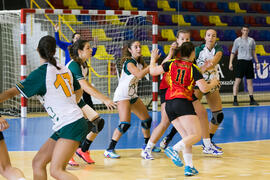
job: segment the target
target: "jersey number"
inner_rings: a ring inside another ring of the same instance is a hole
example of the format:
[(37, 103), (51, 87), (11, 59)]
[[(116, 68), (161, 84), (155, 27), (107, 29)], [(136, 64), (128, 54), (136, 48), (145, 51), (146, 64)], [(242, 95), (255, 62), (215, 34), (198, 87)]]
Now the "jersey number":
[(56, 88), (56, 89), (60, 86), (61, 86), (64, 92), (67, 97), (69, 97), (74, 93), (69, 91), (71, 90), (69, 89), (67, 84), (65, 80), (66, 78), (68, 81), (68, 83), (71, 89), (71, 79), (69, 74), (68, 73), (64, 73), (62, 74), (57, 74), (56, 76), (56, 80), (54, 84), (54, 85)]
[(184, 82), (184, 78), (185, 76), (186, 70), (178, 69), (177, 68), (177, 73), (176, 82), (179, 82), (179, 75), (180, 77), (180, 84), (184, 84), (183, 80)]

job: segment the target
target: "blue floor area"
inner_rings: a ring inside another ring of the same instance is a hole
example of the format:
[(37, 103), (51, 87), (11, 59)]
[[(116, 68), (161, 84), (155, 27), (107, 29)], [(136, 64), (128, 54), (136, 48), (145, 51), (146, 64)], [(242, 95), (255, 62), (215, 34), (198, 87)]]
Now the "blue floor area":
[[(270, 106), (260, 106), (258, 107), (223, 108), (223, 110), (225, 117), (223, 122), (219, 129), (214, 136), (214, 141), (217, 143), (224, 143), (244, 141), (249, 141), (270, 139), (270, 124), (268, 120), (270, 117)], [(53, 133), (51, 128), (52, 124), (51, 120), (47, 117), (39, 117), (37, 118), (28, 118), (8, 119), (8, 122), (11, 127), (3, 132), (7, 146), (10, 151), (37, 151), (41, 146), (50, 136)], [(117, 145), (116, 149), (141, 148), (144, 141), (139, 119), (134, 115), (132, 113), (131, 120), (131, 126), (127, 133), (122, 136)], [(100, 133), (92, 144), (90, 149), (106, 149), (110, 141), (113, 131), (118, 125), (118, 114), (102, 114), (101, 116), (106, 120), (104, 129)], [(160, 117), (160, 112), (153, 114), (158, 117), (158, 121), (153, 121), (152, 128), (153, 128), (159, 123)], [(180, 138), (179, 134), (173, 138), (172, 144), (176, 143)], [(170, 126), (165, 134), (167, 134), (171, 128)], [(211, 116), (209, 109), (209, 120)]]

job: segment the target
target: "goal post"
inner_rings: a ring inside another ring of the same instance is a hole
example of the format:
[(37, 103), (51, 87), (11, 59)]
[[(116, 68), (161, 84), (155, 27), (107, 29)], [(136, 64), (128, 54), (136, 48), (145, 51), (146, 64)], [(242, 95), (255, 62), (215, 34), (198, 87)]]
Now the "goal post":
[[(39, 58), (36, 50), (37, 44), (40, 38), (45, 35), (49, 35), (54, 36), (54, 30), (53, 25), (60, 22), (60, 37), (64, 41), (68, 41), (74, 32), (79, 32), (82, 38), (89, 40), (92, 45), (94, 38), (98, 38), (97, 50), (96, 54), (89, 60), (88, 64), (90, 68), (89, 75), (89, 81), (100, 91), (111, 98), (113, 98), (114, 91), (118, 83), (116, 64), (120, 61), (121, 55), (121, 48), (129, 41), (138, 39), (141, 43), (143, 51), (142, 53), (147, 63), (149, 64), (151, 49), (157, 48), (158, 30), (158, 16), (157, 12), (151, 11), (137, 11), (115, 10), (88, 10), (46, 9), (23, 9), (19, 12), (20, 16), (20, 28), (18, 28), (15, 22), (9, 33), (18, 34), (20, 37), (20, 44), (16, 45), (17, 42), (12, 42), (12, 46), (19, 46), (20, 56), (20, 80), (25, 79), (30, 72), (39, 66)], [(158, 77), (150, 77), (150, 81), (144, 78), (139, 84), (139, 95), (146, 105), (152, 100), (152, 111), (158, 111)], [(28, 99), (21, 97), (20, 105), (16, 104), (4, 105), (4, 107), (17, 109), (21, 105), (20, 112), (21, 117), (26, 117), (28, 112), (39, 112), (44, 111), (35, 97)], [(94, 104), (97, 111), (104, 110), (104, 105), (93, 97)], [(61, 63), (64, 63), (65, 56), (59, 47), (56, 54)], [(0, 14), (0, 18), (6, 17), (10, 13)], [(15, 78), (9, 84), (14, 84), (19, 80)], [(18, 57), (14, 57), (14, 61), (18, 61)], [(0, 22), (0, 27), (5, 25)], [(10, 38), (15, 39), (14, 35)], [(8, 88), (7, 85), (2, 88)], [(1, 46), (9, 46), (5, 44)], [(13, 71), (19, 71), (15, 69)]]

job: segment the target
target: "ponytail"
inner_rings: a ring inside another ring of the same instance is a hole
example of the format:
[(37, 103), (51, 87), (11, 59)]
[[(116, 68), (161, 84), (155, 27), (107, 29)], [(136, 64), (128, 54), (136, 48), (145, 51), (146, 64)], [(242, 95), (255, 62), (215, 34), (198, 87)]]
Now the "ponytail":
[(79, 64), (83, 66), (84, 68), (87, 67), (87, 63), (84, 63), (82, 59), (79, 56), (78, 50), (83, 50), (83, 49), (85, 45), (88, 41), (80, 39), (78, 40), (74, 43), (68, 47), (69, 53), (70, 53), (70, 57)]
[(61, 69), (61, 68), (57, 66), (57, 63), (55, 58), (54, 57), (56, 50), (56, 39), (51, 36), (47, 35), (47, 36), (42, 37), (39, 42), (38, 47), (37, 49), (39, 53), (41, 58), (45, 59), (45, 60), (54, 66), (59, 70)]

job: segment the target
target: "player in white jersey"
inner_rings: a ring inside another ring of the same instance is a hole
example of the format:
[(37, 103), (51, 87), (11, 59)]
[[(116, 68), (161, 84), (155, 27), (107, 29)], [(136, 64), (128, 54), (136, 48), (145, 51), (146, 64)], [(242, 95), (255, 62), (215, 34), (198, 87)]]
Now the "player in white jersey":
[[(223, 53), (222, 47), (216, 44), (217, 35), (216, 31), (212, 29), (208, 29), (206, 32), (205, 37), (205, 43), (195, 48), (196, 56), (196, 64), (200, 67), (203, 74), (203, 76), (206, 81), (210, 81), (211, 79), (215, 78), (219, 79), (219, 75), (217, 70), (219, 61), (222, 57)], [(222, 109), (222, 104), (219, 89), (219, 85), (211, 89), (210, 93), (204, 94), (206, 95), (206, 99), (212, 112), (212, 118), (210, 123), (209, 128), (210, 137), (211, 141), (217, 129), (222, 122), (224, 118), (224, 115)], [(202, 98), (203, 94), (199, 89), (195, 89), (195, 94), (198, 99)], [(213, 143), (214, 146), (219, 150), (221, 150), (221, 148), (217, 146)]]
[[(88, 67), (86, 62), (92, 55), (92, 49), (88, 41), (80, 39), (74, 43), (70, 46), (69, 50), (72, 60), (66, 65), (71, 71), (75, 79), (77, 79), (83, 90), (90, 95), (102, 101), (108, 108), (108, 109), (112, 109), (116, 108), (116, 104), (114, 102), (91, 85), (87, 79)], [(102, 129), (104, 125), (104, 120), (100, 117), (98, 113), (85, 103), (81, 105), (83, 111), (87, 117), (96, 127), (93, 129), (91, 131), (83, 141), (80, 148), (77, 149), (76, 154), (89, 164), (96, 162), (91, 159), (90, 155), (89, 148), (91, 144), (98, 134)], [(69, 162), (70, 165), (75, 165), (77, 164), (72, 157), (72, 159)]]
[(14, 167), (11, 166), (11, 164), (7, 148), (5, 143), (4, 138), (2, 131), (3, 131), (9, 128), (9, 125), (5, 119), (0, 115), (0, 175), (1, 175), (7, 179), (10, 180), (25, 180), (23, 173), (18, 169)]
[(54, 133), (43, 145), (35, 156), (32, 162), (34, 180), (46, 180), (47, 178), (46, 166), (50, 162), (50, 175), (56, 179), (63, 180), (78, 180), (77, 177), (66, 171), (66, 167), (69, 160), (75, 152), (80, 142), (86, 135), (89, 131), (87, 120), (84, 118), (83, 113), (77, 103), (80, 99), (79, 98), (82, 93), (80, 86), (77, 80), (73, 78), (72, 74), (68, 68), (57, 63), (54, 57), (56, 50), (56, 42), (54, 38), (50, 36), (45, 36), (40, 39), (37, 50), (39, 51), (41, 66), (29, 74), (27, 78), (16, 84), (16, 86), (0, 94), (0, 103), (21, 93), (24, 97), (29, 98), (37, 94), (53, 122), (53, 127)]
[(132, 112), (141, 120), (142, 130), (145, 140), (146, 145), (148, 141), (150, 136), (150, 130), (152, 119), (149, 115), (147, 110), (145, 106), (137, 94), (138, 82), (141, 79), (149, 72), (149, 67), (143, 60), (141, 53), (141, 46), (139, 41), (131, 41), (128, 45), (124, 47), (121, 61), (122, 69), (118, 85), (115, 91), (114, 99), (117, 103), (119, 114), (120, 122), (118, 128), (115, 129), (109, 146), (105, 152), (104, 151), (104, 156), (110, 158), (119, 158), (120, 156), (114, 150), (117, 143), (122, 135), (129, 129), (130, 125), (130, 117)]

